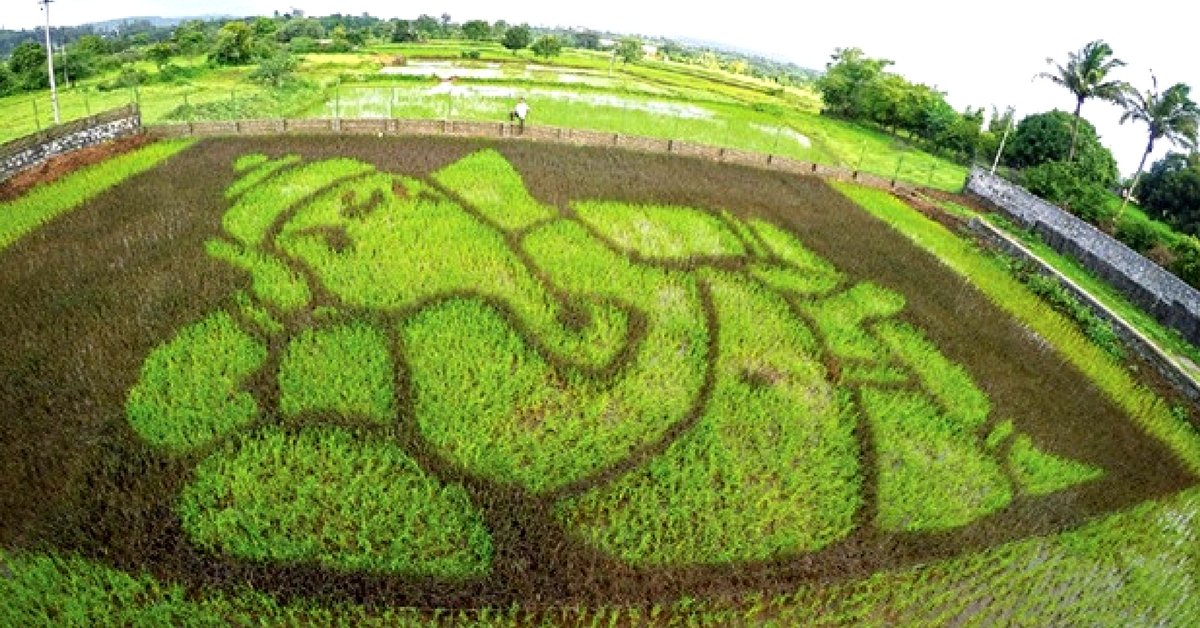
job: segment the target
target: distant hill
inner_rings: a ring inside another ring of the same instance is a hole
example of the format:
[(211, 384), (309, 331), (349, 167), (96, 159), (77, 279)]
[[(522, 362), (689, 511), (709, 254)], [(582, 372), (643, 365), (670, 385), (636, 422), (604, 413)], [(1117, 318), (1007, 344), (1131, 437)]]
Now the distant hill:
[(98, 32), (116, 32), (124, 25), (137, 22), (148, 22), (155, 27), (169, 27), (192, 20), (207, 20), (230, 19), (236, 16), (222, 15), (202, 15), (200, 16), (170, 17), (149, 16), (127, 17), (89, 23), (82, 26), (91, 26)]

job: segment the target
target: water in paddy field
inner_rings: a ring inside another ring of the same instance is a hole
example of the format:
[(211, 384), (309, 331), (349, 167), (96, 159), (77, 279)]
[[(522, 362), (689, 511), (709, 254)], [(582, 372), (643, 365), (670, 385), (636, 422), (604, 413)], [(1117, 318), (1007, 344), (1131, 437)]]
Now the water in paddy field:
[(795, 142), (804, 148), (811, 148), (812, 144), (810, 139), (806, 136), (790, 128), (752, 123), (752, 127), (769, 135), (773, 135), (778, 134), (782, 137), (787, 138)]
[(525, 97), (536, 113), (539, 102), (566, 103), (579, 108), (580, 115), (586, 115), (587, 109), (598, 110), (639, 111), (671, 118), (699, 120), (714, 120), (713, 112), (697, 105), (666, 101), (629, 98), (610, 94), (584, 93), (561, 90), (484, 85), (458, 85), (451, 81), (443, 81), (433, 87), (415, 86), (391, 87), (342, 87), (335, 98), (325, 102), (323, 116), (348, 118), (412, 118), (451, 117), (497, 119), (504, 117), (518, 98)]

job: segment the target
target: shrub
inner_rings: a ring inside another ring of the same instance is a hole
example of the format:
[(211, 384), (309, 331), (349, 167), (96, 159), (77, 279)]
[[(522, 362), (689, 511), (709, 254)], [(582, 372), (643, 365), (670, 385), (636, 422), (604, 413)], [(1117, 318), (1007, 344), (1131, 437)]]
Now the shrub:
[(1116, 226), (1116, 237), (1131, 248), (1143, 254), (1162, 242), (1162, 236), (1150, 221), (1137, 217), (1126, 216), (1119, 221)]
[[(1069, 154), (1073, 117), (1068, 113), (1056, 110), (1025, 117), (1020, 121), (1004, 154), (1005, 163), (1016, 168), (1030, 168), (1052, 162), (1066, 162)], [(1109, 150), (1100, 144), (1096, 131), (1088, 121), (1080, 119), (1074, 165), (1078, 167), (1078, 175), (1101, 186), (1111, 186), (1117, 181), (1118, 173), (1115, 160)]]
[(1111, 211), (1108, 207), (1108, 192), (1103, 186), (1087, 178), (1078, 164), (1069, 164), (1062, 162), (1049, 162), (1026, 169), (1021, 173), (1025, 186), (1029, 191), (1050, 202), (1060, 206), (1088, 221), (1095, 223), (1107, 218)]
[[(477, 60), (481, 58), (481, 51), (477, 50), (465, 50), (461, 52), (462, 58), (468, 59)], [(402, 63), (397, 65), (403, 65)]]
[(1200, 241), (1193, 237), (1184, 237), (1177, 240), (1171, 249), (1175, 257), (1169, 269), (1175, 274), (1189, 284), (1196, 287), (1200, 287)]

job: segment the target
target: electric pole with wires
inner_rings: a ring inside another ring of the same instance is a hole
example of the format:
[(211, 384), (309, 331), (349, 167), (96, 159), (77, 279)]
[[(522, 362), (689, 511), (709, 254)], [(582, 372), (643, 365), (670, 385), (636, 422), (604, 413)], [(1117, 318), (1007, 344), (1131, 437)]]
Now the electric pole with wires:
[(54, 0), (38, 0), (46, 14), (45, 38), (48, 70), (54, 120), (55, 125), (61, 124), (58, 102), (53, 61), (53, 49), (51, 41), (50, 29), (49, 4)]

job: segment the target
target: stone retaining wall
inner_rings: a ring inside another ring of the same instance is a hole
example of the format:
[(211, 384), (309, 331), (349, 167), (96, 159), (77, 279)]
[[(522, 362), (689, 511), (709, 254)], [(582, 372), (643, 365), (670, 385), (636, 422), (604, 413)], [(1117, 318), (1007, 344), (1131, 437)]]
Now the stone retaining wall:
[(1200, 292), (1166, 270), (1096, 228), (1019, 187), (976, 166), (970, 173), (965, 191), (993, 207), (1024, 228), (1031, 228), (1058, 252), (1075, 258), (1085, 267), (1111, 284), (1133, 302), (1165, 325), (1177, 330), (1192, 344), (1200, 345)]
[(970, 223), (971, 228), (980, 238), (1013, 257), (1033, 263), (1040, 274), (1055, 278), (1071, 295), (1112, 326), (1119, 338), (1138, 355), (1151, 365), (1180, 391), (1194, 402), (1200, 403), (1200, 384), (1173, 359), (1158, 348), (1155, 344), (1093, 297), (1088, 292), (1039, 258), (1013, 238), (978, 218), (973, 218)]
[(140, 134), (142, 130), (140, 115), (136, 103), (125, 107), (67, 123), (0, 145), (0, 181), (4, 181), (19, 172), (35, 166), (57, 156), (122, 137)]

